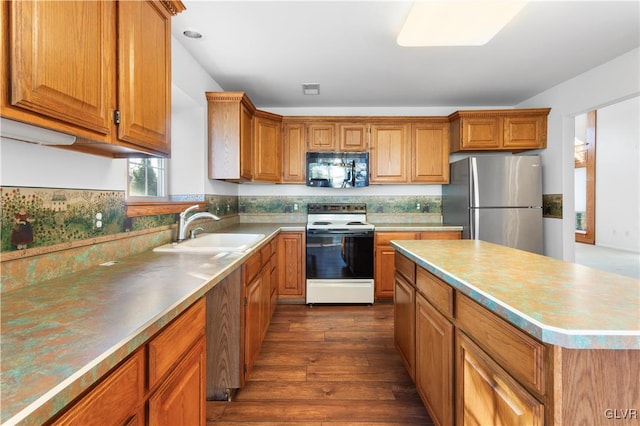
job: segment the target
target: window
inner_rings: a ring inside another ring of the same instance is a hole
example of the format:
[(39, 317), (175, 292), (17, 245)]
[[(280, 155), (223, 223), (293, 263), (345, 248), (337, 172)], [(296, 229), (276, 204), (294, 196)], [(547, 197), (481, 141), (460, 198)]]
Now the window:
[(127, 198), (134, 198), (143, 197), (151, 199), (166, 199), (167, 195), (166, 186), (167, 172), (166, 174), (167, 167), (166, 158), (128, 158), (128, 168)]

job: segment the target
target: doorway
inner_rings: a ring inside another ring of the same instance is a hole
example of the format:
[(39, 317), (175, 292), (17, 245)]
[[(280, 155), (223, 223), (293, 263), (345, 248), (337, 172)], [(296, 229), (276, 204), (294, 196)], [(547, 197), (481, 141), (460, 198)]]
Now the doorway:
[(594, 110), (575, 117), (575, 125), (574, 159), (575, 187), (575, 241), (588, 244), (595, 244), (595, 222), (596, 150), (596, 111)]

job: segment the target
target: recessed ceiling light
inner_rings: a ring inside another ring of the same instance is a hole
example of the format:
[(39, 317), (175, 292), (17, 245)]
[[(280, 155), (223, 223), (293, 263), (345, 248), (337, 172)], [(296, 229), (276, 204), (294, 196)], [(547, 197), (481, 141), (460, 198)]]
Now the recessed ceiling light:
[(316, 83), (305, 83), (307, 84), (302, 84), (303, 92), (304, 95), (319, 95), (320, 84)]
[(203, 35), (199, 32), (195, 30), (185, 30), (184, 32), (183, 30), (183, 35), (189, 38), (194, 39), (199, 39), (203, 37)]
[(518, 0), (511, 1), (419, 1), (414, 4), (397, 39), (399, 45), (407, 47), (432, 46), (477, 46), (486, 44), (492, 38), (525, 6), (526, 1)]

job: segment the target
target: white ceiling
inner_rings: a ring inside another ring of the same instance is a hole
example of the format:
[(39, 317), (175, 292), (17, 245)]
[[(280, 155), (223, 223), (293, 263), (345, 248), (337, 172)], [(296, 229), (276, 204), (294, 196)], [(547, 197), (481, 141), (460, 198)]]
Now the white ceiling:
[[(624, 1), (532, 1), (488, 44), (478, 47), (399, 47), (396, 38), (412, 5), (404, 1), (224, 1), (183, 0), (187, 10), (173, 18), (173, 34), (226, 91), (245, 91), (257, 107), (348, 107), (513, 106), (545, 90), (640, 46), (640, 0)], [(302, 83), (320, 83), (320, 96), (302, 96)], [(186, 29), (196, 29), (205, 36), (199, 40), (186, 39), (181, 33)]]

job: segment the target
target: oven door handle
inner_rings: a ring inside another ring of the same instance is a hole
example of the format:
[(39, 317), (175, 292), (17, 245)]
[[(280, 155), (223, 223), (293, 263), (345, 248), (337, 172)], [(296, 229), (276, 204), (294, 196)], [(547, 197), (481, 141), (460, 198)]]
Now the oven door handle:
[(360, 235), (365, 236), (369, 235), (373, 235), (373, 231), (369, 230), (357, 230), (341, 229), (336, 228), (332, 229), (327, 229), (317, 230), (311, 229), (307, 230), (307, 233), (313, 235), (329, 235), (340, 234), (357, 236)]

